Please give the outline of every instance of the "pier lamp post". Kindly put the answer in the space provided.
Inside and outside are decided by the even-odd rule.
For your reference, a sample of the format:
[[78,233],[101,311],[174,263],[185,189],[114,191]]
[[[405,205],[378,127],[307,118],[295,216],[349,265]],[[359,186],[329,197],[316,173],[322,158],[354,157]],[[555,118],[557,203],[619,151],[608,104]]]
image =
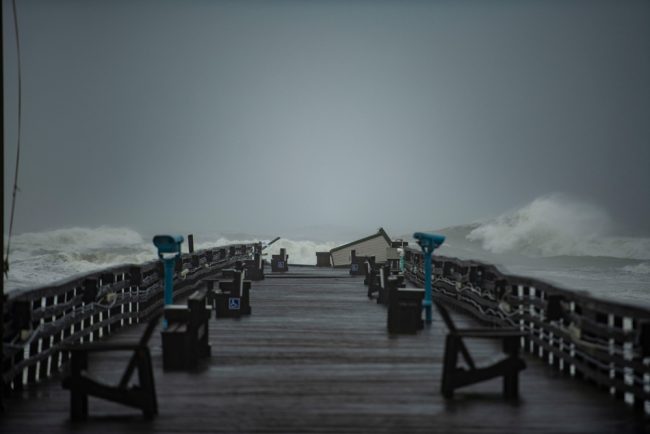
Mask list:
[[433,251],[442,245],[445,240],[444,236],[435,234],[420,232],[416,232],[413,236],[417,241],[421,248],[423,253],[423,259],[425,267],[425,298],[423,302],[423,307],[425,311],[425,320],[426,324],[432,324],[432,257]]
[[[158,255],[164,264],[165,274],[164,297],[164,304],[169,305],[173,303],[173,280],[175,264],[177,259],[180,258],[181,252],[181,245],[183,241],[183,236],[157,235],[153,239],[154,244],[158,250]],[[163,321],[163,328],[167,326],[166,321]]]

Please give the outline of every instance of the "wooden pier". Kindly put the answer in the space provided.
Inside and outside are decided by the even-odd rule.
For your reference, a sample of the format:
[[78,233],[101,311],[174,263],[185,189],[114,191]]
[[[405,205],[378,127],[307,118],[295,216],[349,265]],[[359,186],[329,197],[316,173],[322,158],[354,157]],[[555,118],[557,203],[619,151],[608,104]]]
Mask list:
[[[82,422],[70,422],[69,391],[62,389],[59,373],[36,384],[27,384],[6,400],[7,411],[0,419],[0,433],[48,432],[260,432],[294,433],[365,432],[544,433],[548,432],[609,433],[645,432],[648,427],[646,418],[635,413],[631,407],[586,383],[569,379],[537,358],[526,356],[527,369],[520,375],[520,400],[512,403],[502,398],[500,381],[496,380],[459,390],[450,401],[439,394],[446,327],[436,316],[432,325],[416,335],[390,336],[386,330],[386,309],[367,297],[362,277],[351,277],[347,270],[293,267],[289,273],[270,275],[265,280],[254,283],[250,295],[255,314],[238,319],[209,319],[211,354],[194,372],[163,372],[160,332],[156,331],[151,341],[159,414],[152,420],[145,420],[139,411],[91,398],[89,419]],[[128,356],[112,353],[107,357],[91,357],[91,369],[100,377],[109,379],[120,375]],[[478,362],[489,359],[498,353],[496,344],[484,341],[471,341],[471,349]],[[108,341],[137,340],[145,324],[139,324],[122,328],[106,337]],[[454,313],[458,325],[472,324],[473,320]]]

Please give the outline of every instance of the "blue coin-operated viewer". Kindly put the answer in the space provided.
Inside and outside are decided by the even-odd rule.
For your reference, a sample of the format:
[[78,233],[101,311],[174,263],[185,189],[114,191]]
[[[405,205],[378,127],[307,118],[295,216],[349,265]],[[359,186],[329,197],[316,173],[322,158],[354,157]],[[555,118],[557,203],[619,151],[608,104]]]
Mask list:
[[[173,303],[173,279],[176,259],[180,258],[181,252],[181,245],[184,240],[183,236],[157,235],[153,239],[154,244],[158,250],[158,255],[164,264],[165,274],[164,297],[164,304],[169,305]],[[164,321],[164,325],[166,328],[166,324]]]
[[428,325],[432,323],[432,257],[433,251],[441,246],[445,242],[445,237],[441,235],[421,232],[416,232],[413,236],[417,241],[421,248],[423,253],[423,259],[425,266],[425,298],[423,302],[423,307],[425,311],[425,321]]

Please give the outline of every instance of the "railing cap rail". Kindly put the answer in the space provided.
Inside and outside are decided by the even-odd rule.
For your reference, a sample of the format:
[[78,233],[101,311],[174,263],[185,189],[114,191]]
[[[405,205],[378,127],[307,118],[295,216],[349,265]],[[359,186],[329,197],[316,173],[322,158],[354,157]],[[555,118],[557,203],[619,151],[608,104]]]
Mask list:
[[[460,266],[464,267],[469,265],[479,265],[485,267],[485,270],[495,274],[496,280],[505,279],[509,285],[519,285],[531,287],[541,290],[549,294],[554,294],[561,295],[567,298],[567,301],[577,301],[590,309],[606,311],[621,316],[627,316],[650,321],[650,303],[641,301],[616,300],[596,295],[584,290],[568,289],[542,279],[503,273],[495,265],[479,261],[462,259],[434,254],[433,260],[456,263]],[[423,253],[418,249],[406,247],[412,254],[420,255]]]

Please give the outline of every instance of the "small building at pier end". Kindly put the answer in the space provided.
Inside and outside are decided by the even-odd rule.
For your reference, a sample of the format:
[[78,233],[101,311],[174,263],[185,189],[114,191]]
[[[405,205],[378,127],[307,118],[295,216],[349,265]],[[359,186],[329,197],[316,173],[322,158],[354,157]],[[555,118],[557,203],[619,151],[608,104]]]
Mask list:
[[377,233],[343,245],[334,248],[330,250],[332,265],[334,267],[349,267],[351,263],[351,253],[354,249],[356,257],[374,256],[377,262],[385,262],[387,258],[387,248],[392,247],[392,241],[384,229],[380,227]]

